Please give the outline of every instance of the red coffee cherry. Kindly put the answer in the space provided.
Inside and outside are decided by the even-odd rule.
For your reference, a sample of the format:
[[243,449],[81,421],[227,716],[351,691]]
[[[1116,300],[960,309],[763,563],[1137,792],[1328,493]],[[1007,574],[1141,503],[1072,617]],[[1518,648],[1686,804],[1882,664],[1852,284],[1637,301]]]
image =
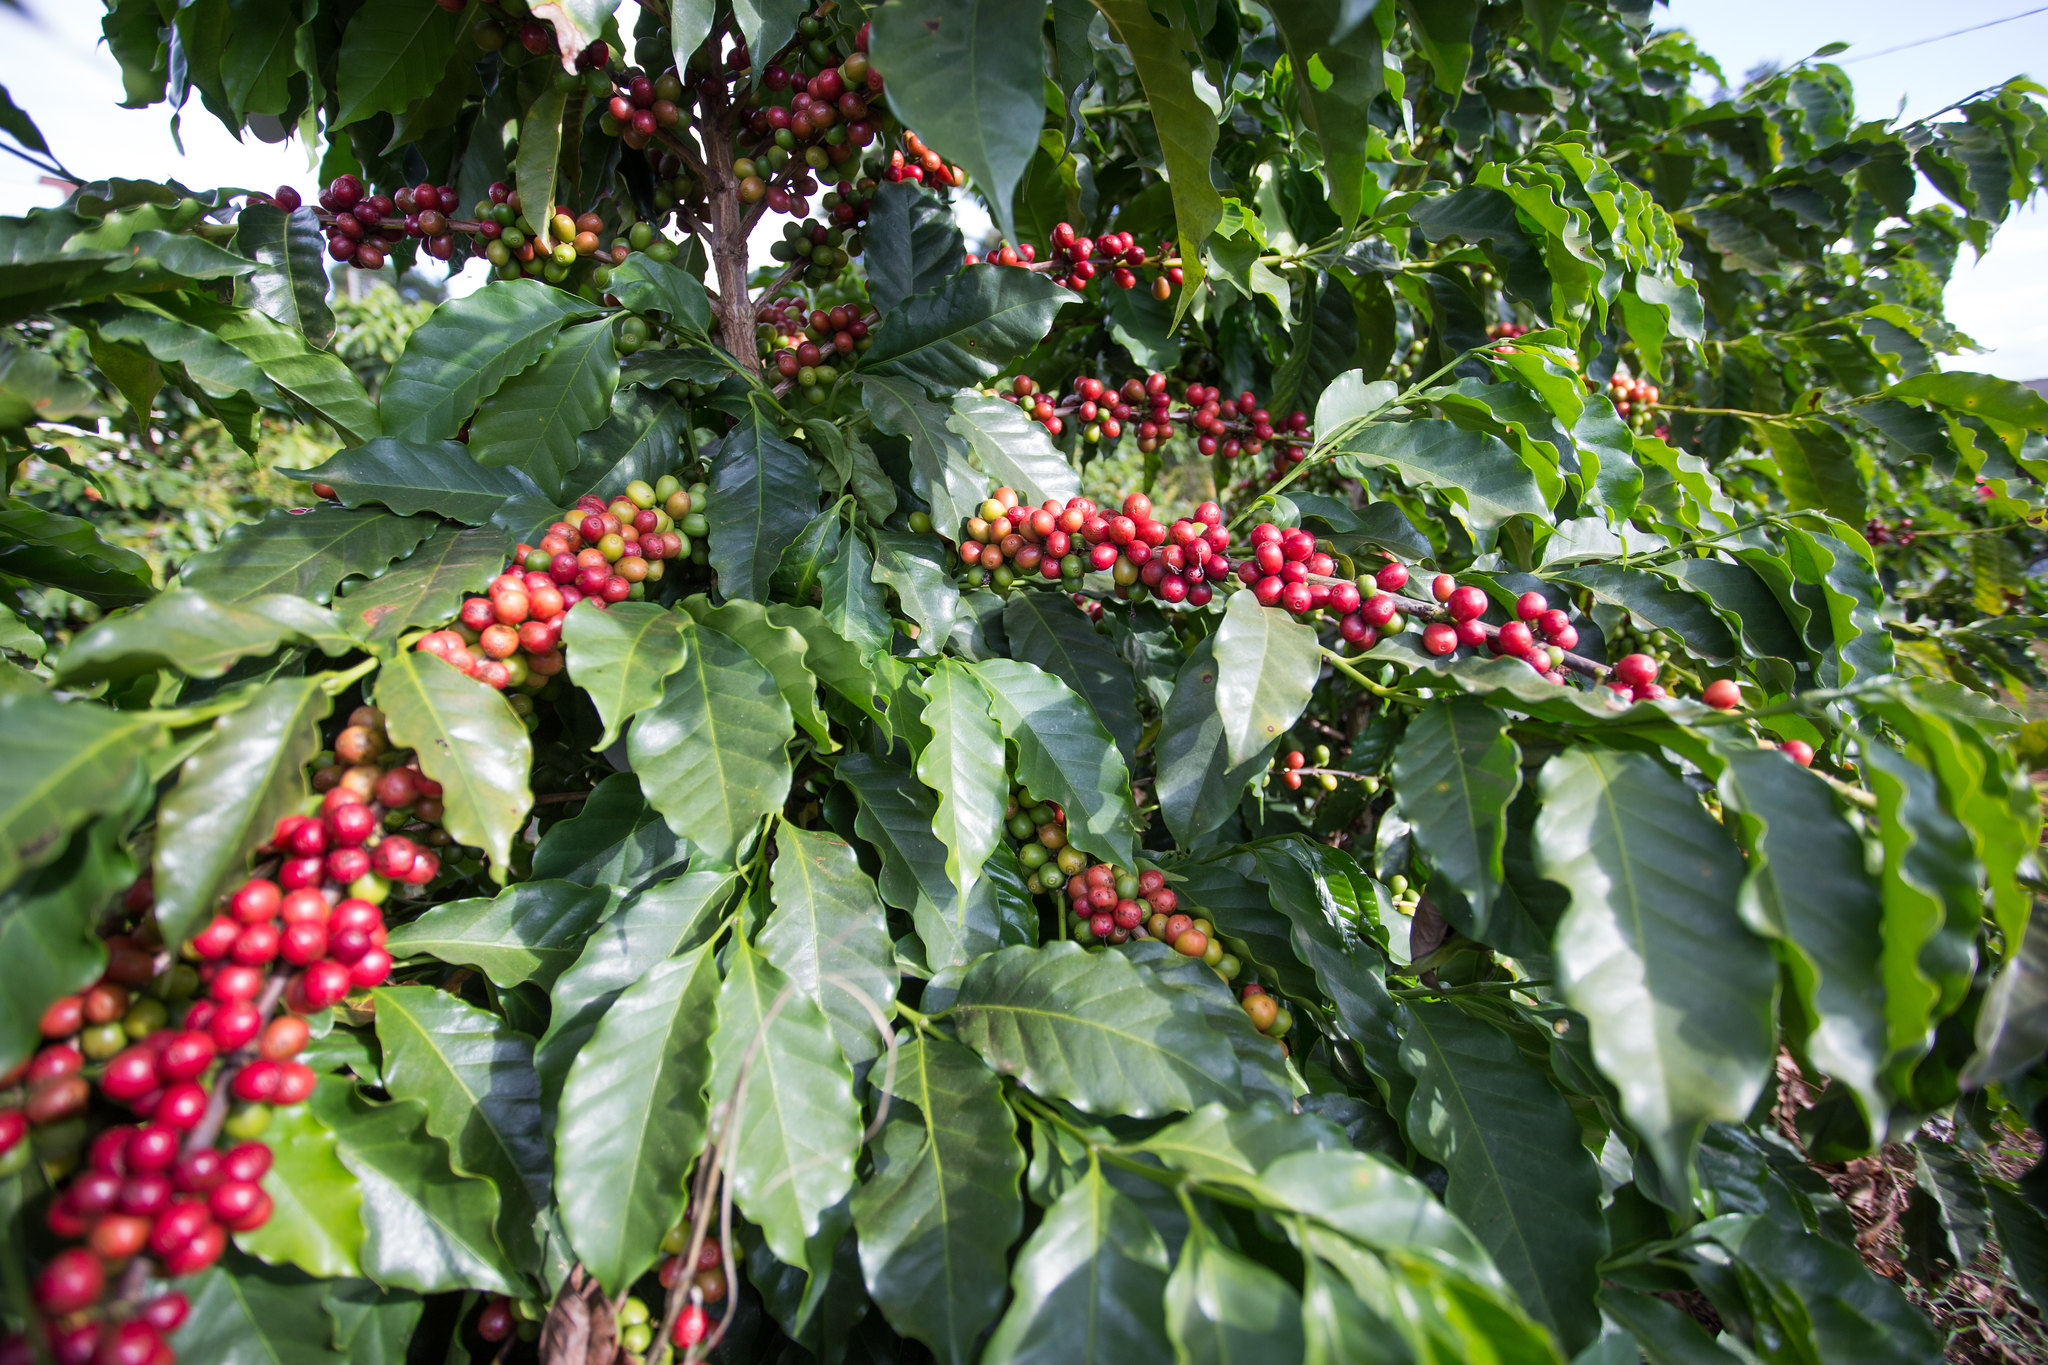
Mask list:
[[1730,710],[1738,708],[1743,702],[1739,684],[1729,679],[1719,679],[1708,684],[1701,694],[1701,700],[1710,707],[1721,710]]
[[97,1301],[106,1286],[104,1272],[98,1259],[82,1248],[69,1248],[55,1255],[37,1278],[34,1293],[38,1307],[50,1317],[61,1317],[85,1308]]
[[1637,653],[1625,656],[1612,667],[1615,679],[1633,687],[1643,686],[1654,682],[1659,670],[1658,663],[1645,654]]

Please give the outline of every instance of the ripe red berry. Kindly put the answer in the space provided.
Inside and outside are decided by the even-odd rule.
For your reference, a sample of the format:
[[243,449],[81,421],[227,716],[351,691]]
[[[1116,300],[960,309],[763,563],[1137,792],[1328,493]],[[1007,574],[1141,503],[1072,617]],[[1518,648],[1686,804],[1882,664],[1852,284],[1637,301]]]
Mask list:
[[1547,600],[1538,592],[1530,591],[1521,595],[1517,602],[1516,613],[1519,619],[1526,622],[1534,622],[1547,615],[1550,610]]
[[1455,579],[1447,574],[1438,574],[1432,582],[1432,594],[1436,601],[1443,603],[1447,602],[1457,587]]
[[1409,577],[1409,570],[1398,562],[1389,562],[1378,571],[1374,580],[1383,591],[1391,593],[1399,590],[1407,584]]
[[1634,653],[1624,657],[1613,666],[1613,674],[1616,679],[1632,687],[1638,687],[1655,682],[1659,669],[1655,660],[1644,654]]
[[708,1320],[703,1306],[691,1302],[685,1306],[677,1318],[672,1333],[672,1344],[679,1349],[686,1349],[695,1345],[702,1340],[708,1330]]
[[308,966],[298,979],[301,994],[310,1011],[328,1008],[340,1002],[347,994],[350,987],[349,968],[333,959],[324,959]]
[[369,806],[361,804],[346,804],[340,806],[327,816],[326,824],[332,844],[350,848],[362,845],[378,828],[378,816]]
[[1810,767],[1814,757],[1814,751],[1811,745],[1804,741],[1796,739],[1785,740],[1780,747],[1782,751],[1796,763],[1803,767]]
[[98,1259],[82,1248],[69,1248],[55,1255],[36,1279],[35,1300],[44,1313],[53,1317],[61,1317],[88,1307],[99,1298],[105,1287],[104,1271]]
[[1453,620],[1459,622],[1477,620],[1485,614],[1489,601],[1481,589],[1470,585],[1454,589],[1445,603]]
[[1519,657],[1528,653],[1534,643],[1533,634],[1524,619],[1505,623],[1500,627],[1496,637],[1496,650],[1500,653]]
[[244,923],[254,923],[271,918],[277,914],[282,900],[282,892],[275,882],[259,878],[244,883],[234,894],[231,901],[231,909],[234,917]]
[[1710,707],[1721,710],[1731,710],[1740,706],[1743,701],[1739,684],[1730,679],[1718,679],[1708,684],[1701,694],[1701,700]]
[[1425,649],[1431,654],[1441,656],[1451,654],[1458,646],[1458,636],[1455,628],[1446,623],[1436,622],[1426,626],[1423,632],[1423,641]]
[[208,1221],[182,1246],[162,1257],[162,1268],[170,1276],[182,1276],[195,1274],[205,1269],[219,1259],[226,1247],[227,1231],[222,1225]]
[[175,1331],[185,1320],[189,1313],[189,1304],[184,1293],[173,1290],[142,1303],[136,1316],[158,1332],[167,1334]]
[[234,1002],[220,1007],[209,1022],[208,1030],[217,1049],[222,1052],[233,1051],[245,1045],[255,1038],[261,1025],[261,1014],[253,1005],[246,1002]]

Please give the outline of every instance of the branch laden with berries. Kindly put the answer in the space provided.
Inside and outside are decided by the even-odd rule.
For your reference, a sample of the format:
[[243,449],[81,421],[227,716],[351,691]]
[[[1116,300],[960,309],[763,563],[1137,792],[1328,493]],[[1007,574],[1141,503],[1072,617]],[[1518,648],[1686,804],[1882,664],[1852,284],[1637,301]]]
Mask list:
[[[531,1362],[1751,1359],[1929,1363],[1976,1326],[1951,1304],[2020,1302],[2048,1224],[2009,1162],[2044,1091],[2037,728],[2048,403],[2024,387],[1949,367],[1946,274],[2041,185],[2048,116],[2022,80],[1915,123],[1851,122],[1848,78],[1820,56],[1707,103],[1716,68],[1637,5],[887,1],[313,0],[289,7],[109,0],[104,27],[130,99],[311,147],[320,184],[256,195],[107,179],[1,228],[0,744],[20,776],[0,806],[0,1365],[416,1358]],[[91,476],[76,450],[147,464],[173,407],[255,454],[259,432],[294,428],[303,492],[181,560],[51,505],[44,475]],[[326,270],[409,268],[421,253],[487,277],[413,326],[373,396],[343,358]],[[1920,1173],[1907,1215],[1853,1226],[1824,1173],[1867,1155]]]

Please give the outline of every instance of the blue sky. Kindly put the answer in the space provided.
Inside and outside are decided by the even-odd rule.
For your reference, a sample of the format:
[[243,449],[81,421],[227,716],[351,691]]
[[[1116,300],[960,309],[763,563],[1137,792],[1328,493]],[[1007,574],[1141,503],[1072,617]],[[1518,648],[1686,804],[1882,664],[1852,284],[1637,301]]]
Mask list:
[[[1660,25],[1688,27],[1735,80],[1758,61],[1792,62],[1832,40],[1854,44],[1839,58],[1856,82],[1861,117],[1886,118],[1903,106],[1907,117],[1923,116],[1970,92],[2023,73],[2048,82],[2048,12],[1889,56],[1859,56],[2036,8],[2029,0],[1953,0],[1938,7],[1898,0],[1674,0],[1657,11]],[[184,121],[184,153],[173,144],[164,110],[123,111],[116,64],[98,43],[100,5],[88,0],[28,0],[33,18],[0,10],[0,82],[41,124],[61,159],[82,176],[176,177],[198,187],[232,184],[264,189],[286,181],[307,188],[314,179],[303,147],[238,144],[201,110]],[[1990,351],[1959,363],[2014,378],[2048,377],[2048,212],[2039,207],[2011,221],[1984,260],[1960,266],[1949,299],[1951,318]],[[61,192],[38,183],[38,173],[10,157],[0,162],[0,214],[58,201]]]

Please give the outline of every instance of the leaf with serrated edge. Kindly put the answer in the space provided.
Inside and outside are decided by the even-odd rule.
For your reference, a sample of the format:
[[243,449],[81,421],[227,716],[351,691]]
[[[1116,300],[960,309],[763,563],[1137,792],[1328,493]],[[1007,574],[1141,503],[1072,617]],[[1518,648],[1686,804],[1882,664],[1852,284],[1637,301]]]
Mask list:
[[941,1038],[915,1037],[901,1045],[890,1092],[898,1101],[874,1146],[876,1174],[853,1197],[853,1212],[864,1279],[891,1325],[928,1345],[945,1365],[970,1365],[981,1331],[995,1318],[1004,1297],[1007,1250],[1022,1227],[1022,1203],[1018,1183],[1026,1163],[1000,1081],[967,1049]]
[[510,886],[495,896],[454,900],[434,906],[418,918],[389,931],[386,947],[394,958],[426,957],[475,967],[502,989],[531,981],[547,988],[574,963],[587,938],[613,907],[610,887],[585,888],[568,881],[534,880]]
[[773,912],[759,934],[758,945],[763,956],[806,992],[824,1011],[848,1061],[858,1069],[881,1053],[883,1042],[869,1007],[886,1016],[901,981],[886,920],[874,883],[861,870],[851,847],[830,833],[806,831],[786,823],[779,828],[772,877]]
[[727,1146],[734,1199],[748,1220],[761,1227],[775,1256],[793,1265],[806,1265],[805,1246],[824,1216],[851,1189],[861,1128],[850,1072],[821,1010],[798,986],[741,940],[734,943],[718,1006],[718,1029],[712,1044],[713,1070],[710,1090],[714,1106],[733,1105],[742,1061],[752,1049],[744,1089],[720,1138]]
[[1018,1254],[1011,1278],[1014,1298],[983,1353],[983,1365],[1165,1365],[1173,1359],[1161,1302],[1170,1270],[1166,1246],[1140,1206],[1092,1168],[1055,1202]]
[[1307,705],[1322,667],[1321,649],[1315,631],[1278,608],[1263,607],[1248,588],[1232,593],[1215,637],[1216,705],[1222,717],[1228,757],[1233,764],[1242,764],[1290,729]]
[[579,602],[564,622],[563,637],[571,680],[590,697],[604,725],[594,749],[603,749],[611,746],[628,719],[660,702],[665,680],[684,664],[685,647],[682,633],[687,617],[649,602],[621,602],[604,609]]
[[569,1238],[579,1257],[610,1294],[620,1294],[658,1259],[662,1237],[680,1219],[687,1201],[686,1177],[704,1142],[707,1112],[704,1091],[719,982],[716,962],[708,946],[661,962],[615,999],[571,1065],[563,1088],[556,1137],[556,1192]]
[[178,784],[164,796],[159,810],[154,855],[155,911],[166,945],[176,946],[201,927],[212,913],[216,895],[247,871],[249,854],[270,841],[277,818],[299,810],[308,795],[305,766],[322,745],[318,725],[332,710],[332,700],[318,678],[295,678],[269,683],[243,708],[218,719],[206,743],[182,764]]
[[1646,754],[1574,748],[1549,760],[1542,769],[1535,846],[1541,875],[1571,891],[1573,903],[1556,930],[1555,957],[1565,999],[1589,1020],[1594,1061],[1620,1092],[1623,1108],[1652,1151],[1667,1180],[1683,1183],[1699,1133],[1709,1121],[1743,1121],[1768,1077],[1774,1048],[1771,1015],[1777,973],[1769,949],[1742,924],[1737,905],[1743,864],[1728,838],[1685,784]]
[[407,650],[385,661],[377,676],[375,695],[393,745],[415,749],[422,772],[444,787],[444,826],[457,842],[483,848],[490,857],[493,876],[502,883],[509,871],[510,844],[533,803],[527,779],[532,765],[531,739],[502,694],[431,655]]
[[1394,755],[1394,784],[1401,808],[1432,868],[1461,894],[1463,909],[1445,909],[1459,930],[1477,941],[1486,942],[1491,910],[1504,876],[1502,857],[1506,836],[1506,812],[1521,784],[1520,749],[1508,735],[1506,713],[1468,697],[1435,702],[1408,724]]
[[792,776],[786,747],[794,735],[792,718],[772,675],[735,642],[708,627],[687,626],[684,665],[668,677],[660,703],[639,715],[628,737],[628,754],[648,799],[678,835],[713,860],[730,864],[749,840],[761,818],[781,808]]
[[995,658],[972,666],[992,699],[993,711],[1005,737],[1018,752],[1017,774],[1035,798],[1058,802],[1066,813],[1069,841],[1077,848],[1128,869],[1136,862],[1135,829],[1128,771],[1112,740],[1087,708],[1058,679],[1031,664]]
[[423,1104],[427,1130],[450,1146],[452,1168],[459,1174],[481,1176],[497,1188],[501,1206],[496,1233],[517,1266],[530,1269],[541,1262],[535,1222],[552,1200],[552,1174],[531,1040],[496,1017],[441,991],[419,986],[380,987],[373,995],[378,1040],[383,1050],[385,1087],[394,1098]]
[[1154,981],[1116,954],[1090,953],[1069,940],[1036,948],[1013,946],[977,960],[964,975],[953,1011],[960,1038],[979,1051],[988,1063],[1044,1097],[1065,1099],[1089,1112],[1151,1117],[1189,1109],[1211,1100],[1237,1102],[1236,1065],[1227,1042],[1205,1024],[1198,1005]]
[[963,900],[969,895],[990,853],[1002,837],[1008,785],[1002,754],[1002,735],[990,713],[990,701],[978,680],[964,665],[943,659],[924,682],[927,701],[922,717],[933,733],[917,763],[918,777],[939,797],[934,830],[947,847],[946,870]]

